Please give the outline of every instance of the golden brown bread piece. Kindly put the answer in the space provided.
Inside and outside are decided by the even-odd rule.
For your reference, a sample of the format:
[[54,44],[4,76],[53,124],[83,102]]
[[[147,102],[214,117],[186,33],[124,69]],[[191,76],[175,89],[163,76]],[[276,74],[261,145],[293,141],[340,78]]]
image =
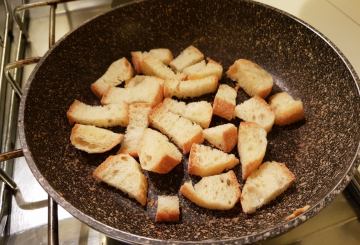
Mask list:
[[120,143],[124,136],[123,134],[118,134],[106,129],[96,127],[91,125],[87,125],[75,124],[72,131],[70,138],[71,142],[77,149],[82,150],[89,153],[102,153],[110,150]]
[[217,175],[202,178],[193,188],[191,181],[185,182],[180,189],[180,193],[193,202],[202,207],[210,209],[219,210],[228,210],[234,207],[239,200],[241,195],[240,186],[237,180],[236,176],[231,169],[229,172]]
[[144,130],[142,139],[140,140],[138,154],[140,163],[143,169],[161,174],[165,174],[169,172],[181,162],[182,158],[182,154],[175,145],[170,142],[166,136],[157,131],[148,128]]
[[99,127],[127,126],[129,121],[128,112],[128,105],[123,100],[121,103],[108,105],[104,106],[94,106],[88,105],[77,100],[75,100],[73,104],[72,104],[67,112],[67,116],[69,120],[70,125],[77,123],[87,125],[91,125]]
[[233,64],[226,73],[228,77],[237,82],[244,91],[250,96],[254,96],[256,95],[264,99],[269,95],[272,89],[273,85],[273,77],[258,65],[248,60],[240,59],[236,61]]
[[221,84],[218,89],[217,94],[216,94],[213,106],[213,114],[217,115],[226,119],[230,121],[234,117],[234,113],[236,104],[237,91],[233,88],[225,84]]
[[146,176],[142,172],[140,166],[134,158],[129,155],[125,154],[121,154],[114,156],[109,156],[93,173],[93,177],[110,185],[122,191],[127,194],[132,198],[134,198],[144,206],[146,205],[147,199],[147,189],[148,185]]
[[158,204],[156,216],[156,222],[174,222],[179,221],[180,210],[179,209],[179,200],[177,196],[168,196],[162,195],[164,196],[158,196]]
[[256,123],[250,122],[241,122],[239,128],[238,135],[239,133],[238,142],[238,151],[242,167],[242,179],[244,180],[255,170],[260,166],[264,157],[266,152],[267,142],[267,134],[265,130],[261,126]]
[[213,175],[220,174],[225,170],[231,169],[239,163],[239,159],[234,156],[236,155],[224,153],[223,151],[208,146],[196,144],[193,144],[190,151],[188,169],[188,173],[193,175],[197,175],[203,177],[205,177]]
[[296,101],[287,93],[285,92],[281,92],[283,93],[278,93],[274,95],[269,98],[269,103],[270,107],[274,110],[275,115],[275,119],[274,124],[281,126],[287,125],[298,121],[302,119],[303,119],[304,115],[303,105],[301,101],[300,100]]
[[260,168],[251,173],[247,179],[245,184],[242,190],[241,200],[241,204],[244,212],[249,214],[255,212],[259,208],[268,203],[284,192],[287,188],[291,185],[295,178],[294,174],[282,163],[278,163],[274,161],[272,162],[266,162],[261,165]]
[[224,151],[225,152],[229,152],[234,148],[238,141],[238,137],[237,128],[231,123],[226,123],[228,124],[219,125],[211,128],[205,129],[203,130],[204,138],[210,143],[216,147]]
[[162,103],[157,106],[153,108],[149,115],[150,125],[169,137],[176,145],[182,149],[184,154],[190,153],[189,152],[193,143],[201,144],[204,140],[203,136],[203,132],[202,128],[198,125],[193,123],[189,120],[174,113],[166,109],[166,108]]

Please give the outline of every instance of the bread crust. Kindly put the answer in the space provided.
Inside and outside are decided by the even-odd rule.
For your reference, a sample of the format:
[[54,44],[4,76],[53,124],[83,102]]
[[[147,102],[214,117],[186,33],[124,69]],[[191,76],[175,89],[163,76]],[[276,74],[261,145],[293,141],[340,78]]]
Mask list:
[[73,103],[69,108],[67,112],[67,117],[69,121],[69,123],[71,126],[75,124],[75,121],[73,119],[72,114],[77,106],[81,103],[81,102],[75,99],[75,101]]
[[156,214],[156,217],[155,222],[175,222],[179,221],[179,218],[180,212],[175,212],[176,211],[172,212],[161,212]]
[[[98,99],[101,99],[104,93],[103,92],[99,85],[95,83],[91,84],[91,91],[96,95]],[[111,86],[109,85],[108,85],[109,87]]]
[[165,174],[169,172],[181,162],[181,160],[179,161],[176,159],[168,155],[166,155],[161,159],[155,168],[150,171],[152,171],[161,174]]
[[217,115],[230,121],[233,118],[235,109],[236,106],[232,104],[227,101],[216,96],[215,97],[215,98],[213,106],[213,114]]
[[225,144],[222,149],[226,153],[231,151],[235,146],[237,144],[238,140],[237,128],[235,127],[231,127],[230,129],[225,131],[223,135],[224,140]]
[[191,148],[194,143],[198,144],[202,144],[204,140],[203,133],[202,129],[201,131],[188,141],[189,142],[184,143],[183,149],[183,153],[186,154],[190,152]]
[[141,73],[142,73],[141,64],[142,60],[142,56],[141,52],[131,52],[132,60],[135,69],[138,74]]

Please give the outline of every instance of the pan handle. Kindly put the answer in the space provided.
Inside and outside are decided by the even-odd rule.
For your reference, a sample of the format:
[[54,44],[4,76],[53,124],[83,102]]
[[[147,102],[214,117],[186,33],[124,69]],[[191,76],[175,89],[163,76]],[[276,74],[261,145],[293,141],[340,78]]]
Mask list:
[[[24,154],[22,150],[20,149],[21,150],[17,150],[10,152],[8,152],[0,154],[0,162],[24,156]],[[9,175],[1,168],[0,169],[0,178],[13,190],[17,188],[17,185]]]
[[34,58],[30,58],[18,61],[12,62],[6,65],[4,69],[5,75],[5,76],[12,87],[18,96],[21,98],[22,94],[21,87],[15,81],[15,80],[10,73],[10,70],[22,67],[30,64],[34,64],[39,62],[41,58],[42,57],[32,57]]

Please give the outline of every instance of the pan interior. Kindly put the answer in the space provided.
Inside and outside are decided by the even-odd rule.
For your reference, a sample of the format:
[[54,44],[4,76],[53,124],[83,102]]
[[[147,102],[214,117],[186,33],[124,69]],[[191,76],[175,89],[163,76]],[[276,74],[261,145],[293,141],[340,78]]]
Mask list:
[[[360,104],[358,90],[350,71],[336,51],[317,34],[289,16],[261,5],[246,1],[184,0],[174,1],[159,0],[140,2],[116,9],[89,22],[67,36],[52,49],[37,67],[31,77],[24,110],[24,128],[27,146],[35,163],[30,165],[32,171],[43,176],[48,183],[43,187],[49,192],[54,191],[55,198],[71,213],[79,212],[93,219],[86,223],[94,227],[99,222],[108,226],[106,231],[121,238],[121,231],[149,238],[184,241],[223,240],[242,237],[273,228],[283,223],[283,219],[296,209],[308,205],[313,206],[328,196],[348,171],[356,154],[360,136],[359,126]],[[196,206],[177,192],[184,181],[191,179],[196,182],[200,179],[186,174],[188,155],[184,155],[182,163],[165,176],[144,171],[149,181],[148,199],[155,202],[157,195],[171,194],[179,196],[181,212],[180,222],[171,224],[155,224],[156,205],[143,207],[116,189],[94,180],[91,172],[110,155],[116,154],[118,147],[108,153],[92,155],[76,150],[70,143],[71,127],[66,117],[66,112],[75,99],[91,105],[101,104],[89,87],[101,76],[112,62],[122,57],[131,61],[130,51],[147,51],[154,48],[169,48],[175,57],[188,45],[194,45],[208,57],[222,64],[225,72],[234,61],[241,58],[250,60],[258,64],[273,76],[275,84],[271,94],[286,91],[295,99],[301,99],[304,105],[305,119],[292,125],[282,127],[274,126],[268,137],[268,147],[264,161],[284,162],[296,177],[294,184],[278,198],[251,215],[244,214],[239,203],[230,211],[212,211]],[[250,98],[239,88],[237,104]],[[214,115],[211,126],[229,122]],[[235,83],[224,76],[219,82],[235,87]],[[206,100],[213,103],[215,93],[194,100]],[[234,170],[241,185],[241,169],[239,165]],[[112,131],[124,133],[125,128],[115,127]],[[230,122],[239,125],[240,120],[235,119]],[[236,148],[230,153],[238,155]]]

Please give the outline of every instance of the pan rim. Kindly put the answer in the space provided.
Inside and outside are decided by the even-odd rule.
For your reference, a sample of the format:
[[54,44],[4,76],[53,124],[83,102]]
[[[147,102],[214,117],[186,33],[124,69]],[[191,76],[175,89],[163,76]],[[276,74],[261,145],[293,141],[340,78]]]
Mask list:
[[[108,236],[118,240],[138,244],[146,243],[153,244],[195,244],[199,243],[210,244],[225,244],[234,243],[243,244],[267,239],[286,232],[294,228],[314,216],[332,201],[336,196],[342,192],[355,174],[360,163],[360,141],[355,154],[346,172],[335,186],[326,196],[304,213],[291,220],[284,222],[265,230],[252,234],[241,237],[224,240],[206,240],[195,242],[191,241],[163,240],[140,236],[119,230],[104,224],[83,213],[68,202],[57,192],[53,188],[46,180],[38,169],[33,159],[29,150],[25,135],[24,118],[24,114],[27,95],[35,75],[45,60],[60,43],[74,32],[95,19],[129,5],[146,1],[148,0],[140,0],[134,2],[125,4],[117,7],[109,11],[94,17],[84,23],[76,29],[68,33],[59,39],[45,54],[41,59],[32,72],[24,88],[19,109],[19,137],[21,146],[23,150],[26,161],[32,173],[45,191],[62,207],[73,216],[98,231]],[[286,12],[265,4],[249,0],[237,0],[240,2],[246,2],[261,6],[267,9],[278,12],[296,21],[300,24],[311,30],[315,34],[321,38],[336,52],[348,69],[354,80],[359,97],[360,95],[359,85],[360,81],[353,67],[341,51],[328,39],[321,33],[310,25],[296,17]]]

